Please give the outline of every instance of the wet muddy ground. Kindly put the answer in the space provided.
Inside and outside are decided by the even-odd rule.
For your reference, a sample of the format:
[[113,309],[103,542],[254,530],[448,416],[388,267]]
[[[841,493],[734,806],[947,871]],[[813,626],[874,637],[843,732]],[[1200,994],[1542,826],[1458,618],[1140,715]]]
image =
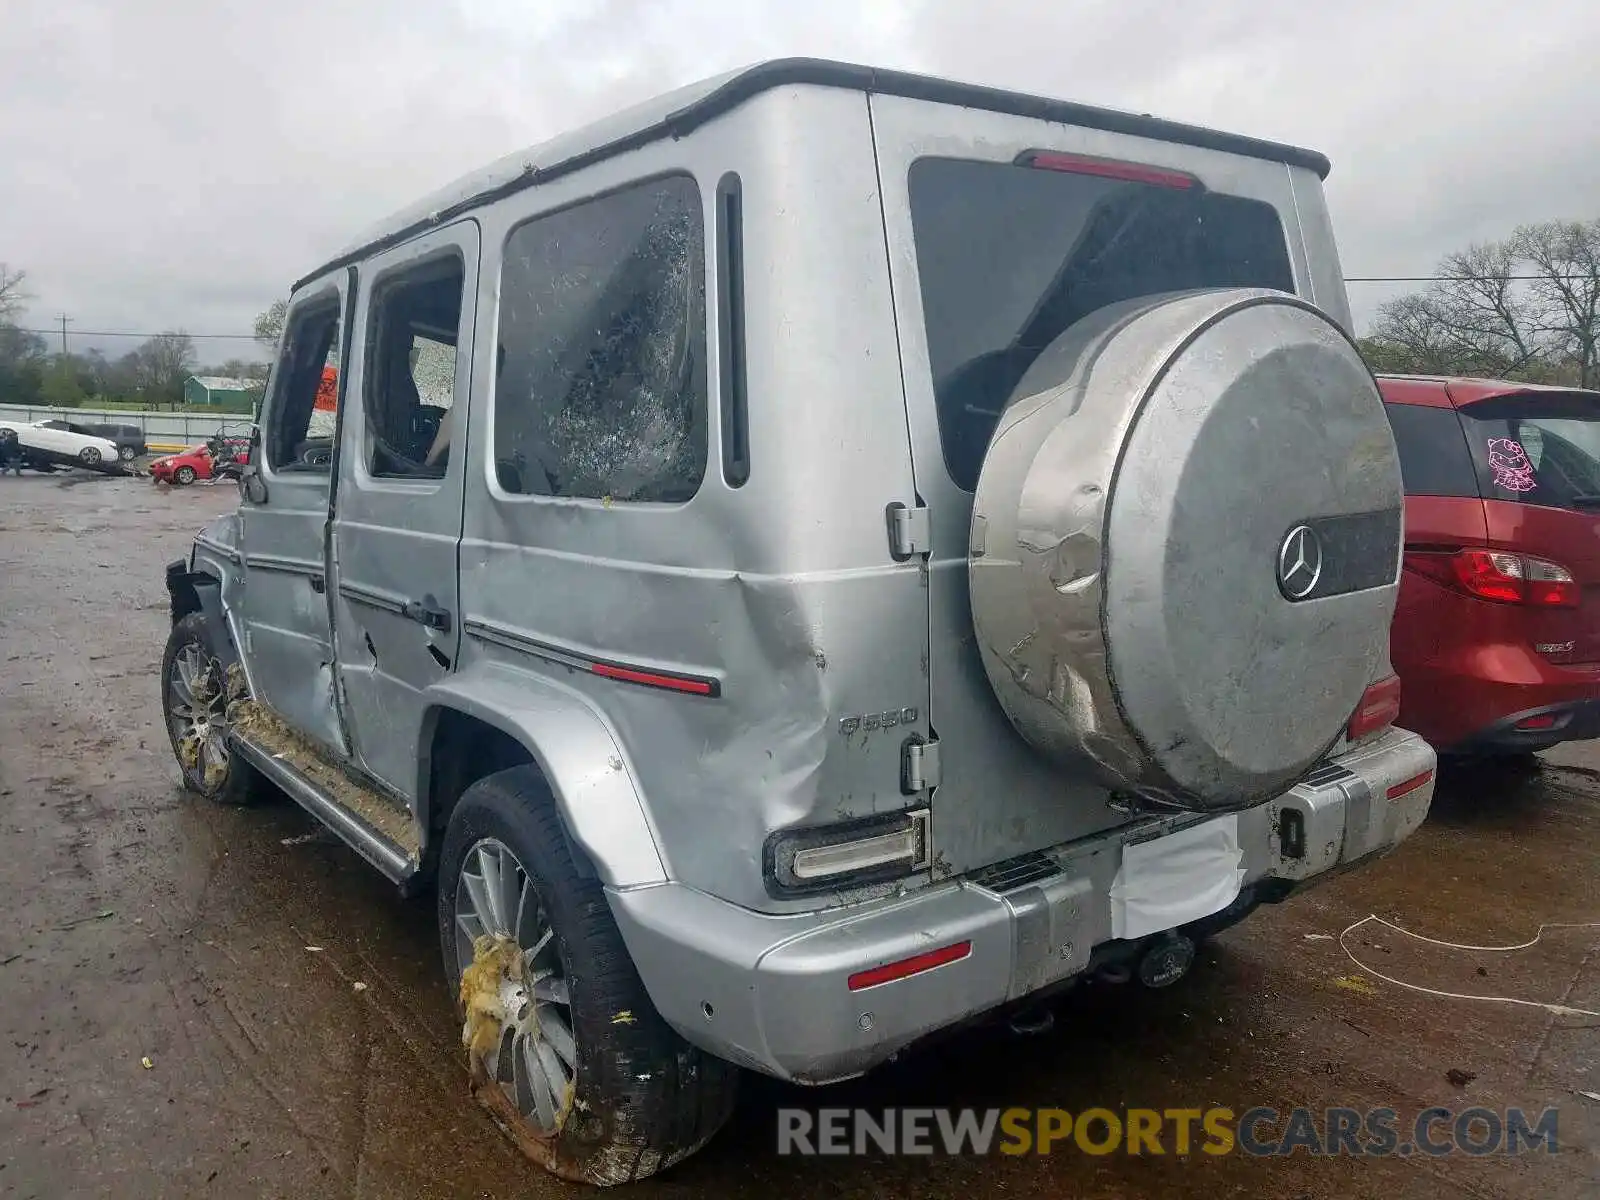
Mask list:
[[[232,488],[155,489],[146,479],[0,478],[0,1095],[0,1196],[512,1197],[579,1193],[527,1167],[468,1098],[456,1024],[442,980],[429,900],[406,901],[290,804],[237,812],[209,807],[182,794],[159,716],[157,667],[167,626],[162,564],[182,554],[194,527],[233,504]],[[1430,996],[1363,975],[1332,936],[1371,912],[1436,939],[1479,945],[1524,942],[1542,922],[1600,922],[1600,752],[1583,748],[1553,754],[1542,772],[1447,776],[1427,825],[1391,858],[1261,912],[1205,949],[1191,978],[1163,992],[1095,985],[1064,1000],[1054,1032],[1028,1039],[978,1031],[855,1083],[817,1093],[754,1080],[732,1125],[699,1157],[633,1191],[642,1196],[792,1197],[1573,1196],[1600,1194],[1600,1100],[1600,1033],[1600,1018]],[[776,1108],[853,1106],[1274,1107],[1560,1107],[1558,1156],[1348,1159],[1087,1155],[1069,1146],[1048,1157],[797,1159],[776,1154]],[[1508,996],[1600,1011],[1600,928],[1557,930],[1517,954],[1444,950],[1368,925],[1348,945],[1383,975],[1443,991]]]

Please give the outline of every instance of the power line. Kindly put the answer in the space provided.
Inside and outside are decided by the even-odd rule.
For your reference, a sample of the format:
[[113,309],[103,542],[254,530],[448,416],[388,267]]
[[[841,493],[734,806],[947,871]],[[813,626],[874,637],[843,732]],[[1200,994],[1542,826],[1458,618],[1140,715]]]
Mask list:
[[[1344,282],[1349,283],[1423,283],[1446,282],[1473,282],[1469,277],[1431,275],[1433,276],[1345,277]],[[1541,274],[1533,275],[1484,276],[1483,279],[1497,281],[1533,281],[1560,280],[1566,282],[1584,282],[1593,278],[1587,275],[1569,276],[1554,276]]]
[[[125,331],[79,330],[80,337],[111,337],[144,338],[169,335],[184,336],[197,339],[242,340],[257,340],[254,334],[192,333],[171,330],[153,331]],[[61,331],[54,328],[22,328],[21,332],[43,335],[54,335]]]

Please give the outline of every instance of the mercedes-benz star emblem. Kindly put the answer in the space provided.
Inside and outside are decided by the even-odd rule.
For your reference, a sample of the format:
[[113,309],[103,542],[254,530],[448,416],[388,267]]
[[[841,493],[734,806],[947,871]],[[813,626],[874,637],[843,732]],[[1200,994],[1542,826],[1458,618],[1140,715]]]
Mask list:
[[1292,601],[1302,600],[1314,591],[1319,581],[1323,567],[1323,549],[1316,531],[1307,525],[1301,524],[1290,530],[1284,538],[1278,555],[1277,572],[1279,586],[1284,595]]

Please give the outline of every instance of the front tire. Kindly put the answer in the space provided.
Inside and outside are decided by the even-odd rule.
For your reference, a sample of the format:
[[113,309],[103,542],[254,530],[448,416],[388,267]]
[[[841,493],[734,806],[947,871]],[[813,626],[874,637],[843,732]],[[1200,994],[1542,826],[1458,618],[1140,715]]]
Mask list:
[[83,465],[91,468],[100,466],[103,460],[102,452],[96,447],[89,446],[84,448],[79,452],[78,459]]
[[174,474],[174,481],[181,485],[187,486],[193,483],[198,475],[192,467],[186,465],[178,468]]
[[684,1042],[657,1013],[626,950],[599,881],[579,872],[552,796],[535,767],[518,767],[484,778],[467,789],[452,814],[439,859],[438,918],[445,969],[456,989],[474,1094],[523,1152],[564,1180],[607,1186],[639,1180],[671,1166],[701,1148],[729,1118],[736,1094],[739,1069]]
[[186,788],[218,804],[243,805],[257,801],[265,784],[256,771],[227,744],[228,680],[215,649],[214,634],[202,613],[193,613],[179,620],[171,630],[162,661],[162,699],[169,739]]

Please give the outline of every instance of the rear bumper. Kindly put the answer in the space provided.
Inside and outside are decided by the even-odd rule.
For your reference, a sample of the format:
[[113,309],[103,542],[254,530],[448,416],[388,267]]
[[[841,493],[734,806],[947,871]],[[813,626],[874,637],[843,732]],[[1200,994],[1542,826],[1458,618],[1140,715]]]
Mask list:
[[[1433,794],[1434,751],[1416,735],[1395,729],[1349,751],[1280,798],[1229,818],[1148,820],[893,899],[781,916],[741,908],[677,883],[607,891],[628,949],[658,1010],[686,1039],[716,1055],[766,1074],[805,1083],[825,1083],[861,1073],[929,1034],[1061,984],[1089,968],[1097,952],[1116,943],[1116,895],[1126,849],[1223,820],[1237,840],[1241,893],[1290,887],[1370,858],[1398,844],[1424,820]],[[851,990],[851,975],[961,943],[968,947],[958,958],[911,977]]]
[[1565,742],[1600,737],[1600,698],[1587,697],[1579,700],[1563,700],[1517,711],[1492,724],[1458,745],[1449,748],[1452,753],[1475,754],[1503,754],[1526,753],[1548,749]]
[[[1514,639],[1497,630],[1492,638],[1482,637],[1470,621],[1481,618],[1481,603],[1469,609],[1450,608],[1431,615],[1448,630],[1446,650],[1413,658],[1404,653],[1407,643],[1416,639],[1414,629],[1403,636],[1397,619],[1394,662],[1402,683],[1402,705],[1399,723],[1448,753],[1474,753],[1536,750],[1570,740],[1600,735],[1585,712],[1600,699],[1600,663],[1554,664],[1534,650],[1526,629],[1519,629]],[[1524,738],[1512,728],[1524,718],[1549,712],[1565,714],[1557,730],[1542,730],[1543,737]]]

